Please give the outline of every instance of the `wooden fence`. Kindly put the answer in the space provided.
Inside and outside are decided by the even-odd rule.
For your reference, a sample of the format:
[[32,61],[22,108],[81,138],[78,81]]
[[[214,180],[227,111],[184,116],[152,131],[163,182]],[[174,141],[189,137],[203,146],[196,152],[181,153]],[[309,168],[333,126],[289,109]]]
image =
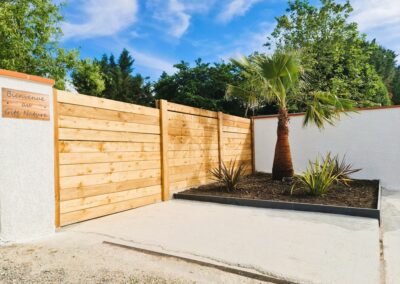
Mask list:
[[209,170],[218,166],[221,161],[228,162],[234,159],[247,162],[249,171],[253,170],[252,155],[252,123],[248,119],[171,103],[163,100],[159,101],[157,109],[109,100],[90,96],[80,95],[55,90],[55,111],[56,159],[56,225],[61,226],[110,214],[169,199],[170,195],[189,187],[211,182]]

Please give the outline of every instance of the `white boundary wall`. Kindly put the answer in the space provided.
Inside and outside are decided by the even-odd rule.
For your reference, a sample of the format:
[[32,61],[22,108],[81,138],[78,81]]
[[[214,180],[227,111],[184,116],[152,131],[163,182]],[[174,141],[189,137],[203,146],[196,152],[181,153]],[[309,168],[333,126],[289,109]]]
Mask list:
[[11,76],[4,76],[0,74],[0,97],[3,88],[6,88],[49,95],[50,120],[45,121],[24,119],[4,118],[1,113],[2,103],[0,98],[0,241],[26,241],[54,233],[55,229],[54,220],[55,213],[54,174],[54,149],[53,92],[51,83],[40,83],[33,80],[18,79]]
[[[314,160],[318,154],[325,155],[328,151],[333,154],[346,155],[346,160],[351,163],[357,168],[363,168],[360,172],[354,174],[353,178],[372,179],[380,179],[384,188],[400,190],[400,107],[393,107],[365,110],[361,110],[348,116],[342,115],[341,120],[334,126],[327,125],[324,130],[320,130],[315,126],[302,127],[303,115],[290,116],[289,137],[295,173],[301,173],[306,169],[309,159]],[[276,135],[277,119],[275,115],[268,117],[254,117],[255,166],[257,171],[266,172],[272,172]]]

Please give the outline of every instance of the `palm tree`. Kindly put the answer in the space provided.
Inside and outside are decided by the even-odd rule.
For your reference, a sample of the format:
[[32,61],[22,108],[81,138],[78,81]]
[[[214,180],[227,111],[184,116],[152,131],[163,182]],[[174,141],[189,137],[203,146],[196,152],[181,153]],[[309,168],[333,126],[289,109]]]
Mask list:
[[279,109],[278,114],[277,139],[272,172],[273,179],[280,180],[285,177],[292,177],[294,173],[289,142],[289,123],[288,100],[299,100],[307,106],[306,113],[303,124],[315,123],[319,128],[323,128],[325,122],[332,124],[339,118],[341,112],[353,109],[353,104],[351,100],[340,98],[327,92],[320,92],[299,96],[300,92],[296,92],[298,86],[305,83],[304,76],[300,63],[299,58],[296,53],[285,53],[277,50],[272,56],[268,56],[261,54],[254,55],[248,58],[244,57],[240,60],[231,59],[232,62],[240,68],[246,83],[239,86],[228,85],[226,97],[249,98],[262,98],[271,103],[276,103]]

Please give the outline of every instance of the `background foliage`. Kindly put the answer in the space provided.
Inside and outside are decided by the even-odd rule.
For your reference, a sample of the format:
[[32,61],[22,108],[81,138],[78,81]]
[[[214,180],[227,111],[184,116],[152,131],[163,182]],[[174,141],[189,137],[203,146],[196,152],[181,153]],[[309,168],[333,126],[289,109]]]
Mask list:
[[[80,59],[78,50],[66,50],[60,47],[58,41],[62,35],[60,24],[63,19],[60,13],[61,5],[55,4],[50,0],[2,0],[0,4],[0,68],[18,71],[56,79],[56,88],[65,89],[67,80],[71,80],[75,89],[82,93],[133,103],[153,106],[156,99],[164,99],[183,104],[244,116],[247,106],[243,98],[232,96],[229,101],[225,99],[226,86],[246,84],[238,68],[228,62],[207,63],[198,58],[192,65],[187,62],[180,62],[175,65],[177,72],[173,74],[163,73],[159,79],[153,82],[140,74],[134,74],[134,60],[127,50],[123,50],[117,59],[112,55],[105,55],[100,59]],[[341,97],[353,99],[361,106],[400,104],[400,68],[397,64],[395,52],[379,45],[375,40],[367,41],[365,36],[358,31],[357,23],[348,22],[352,7],[348,1],[320,0],[319,6],[313,6],[306,0],[290,0],[285,14],[277,18],[276,27],[271,35],[266,35],[266,44],[275,49],[290,50],[296,49],[300,51],[302,64],[309,83],[298,88],[297,92],[304,97],[313,92],[329,92]],[[253,114],[262,114],[277,113],[276,105],[261,102]],[[288,109],[293,112],[305,110],[304,99],[291,101]]]

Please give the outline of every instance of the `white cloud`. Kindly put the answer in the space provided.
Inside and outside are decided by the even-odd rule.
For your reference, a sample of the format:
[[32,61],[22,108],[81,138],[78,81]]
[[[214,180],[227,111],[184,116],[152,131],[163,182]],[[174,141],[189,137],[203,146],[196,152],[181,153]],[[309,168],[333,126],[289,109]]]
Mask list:
[[244,55],[246,56],[256,51],[266,53],[270,52],[268,48],[263,45],[267,42],[267,37],[273,30],[276,24],[268,22],[264,22],[259,24],[255,31],[245,33],[239,38],[230,42],[230,44],[223,46],[223,52],[218,57],[224,60],[227,60],[231,58],[238,58]]
[[230,21],[235,17],[244,15],[252,6],[258,2],[262,1],[260,0],[230,0],[224,8],[223,6],[223,11],[218,15],[217,19],[222,22],[226,23]]
[[64,34],[64,39],[75,38],[88,38],[100,36],[110,36],[128,27],[135,22],[138,10],[138,5],[136,0],[92,0],[84,1],[81,0],[77,1],[73,1],[73,4],[82,6],[79,16],[82,21],[78,23],[65,22],[62,26]]
[[135,60],[136,65],[157,71],[156,73],[160,73],[164,71],[170,74],[174,73],[177,70],[173,67],[173,63],[159,57],[149,54],[141,52],[138,51],[132,48],[127,48],[128,50],[132,55]]
[[351,3],[354,9],[350,20],[358,23],[360,30],[368,35],[369,38],[376,38],[378,43],[388,48],[393,49],[400,55],[400,4],[398,0],[353,0]]
[[169,0],[165,1],[159,0],[151,0],[147,2],[147,7],[153,11],[153,18],[167,25],[167,33],[174,37],[179,38],[186,32],[190,25],[190,20],[191,16],[187,13],[186,8],[184,4],[178,0]]

